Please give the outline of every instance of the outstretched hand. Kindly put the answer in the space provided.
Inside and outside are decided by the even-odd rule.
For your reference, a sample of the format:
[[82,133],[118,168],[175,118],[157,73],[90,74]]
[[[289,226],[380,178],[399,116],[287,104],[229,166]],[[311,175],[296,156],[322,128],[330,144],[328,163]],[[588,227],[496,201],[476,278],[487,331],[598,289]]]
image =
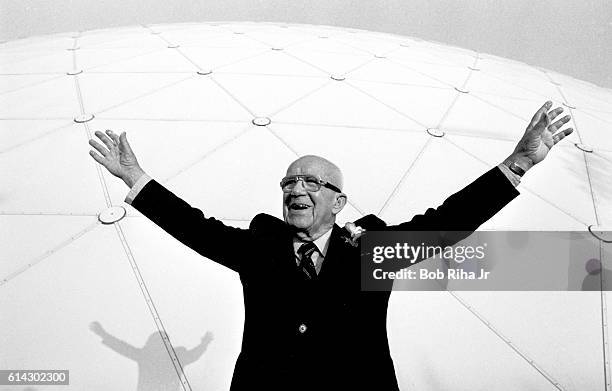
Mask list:
[[529,124],[523,136],[517,145],[513,153],[507,160],[511,160],[515,162],[525,170],[526,170],[545,159],[551,148],[568,135],[572,133],[573,129],[569,128],[559,131],[561,127],[570,121],[571,117],[567,115],[553,122],[563,111],[563,107],[558,107],[551,111],[552,102],[548,101],[536,112]]
[[111,130],[107,130],[106,134],[100,131],[96,131],[95,135],[103,142],[104,146],[94,139],[90,139],[89,143],[98,153],[90,149],[90,154],[94,160],[106,168],[113,175],[123,180],[130,187],[145,173],[139,165],[135,155],[128,143],[126,133],[122,132],[119,136]]
[[89,327],[91,331],[100,336],[104,336],[106,333],[106,332],[100,323],[96,321],[90,323]]
[[207,331],[205,335],[201,338],[201,342],[204,344],[209,344],[214,338],[213,333],[209,331]]

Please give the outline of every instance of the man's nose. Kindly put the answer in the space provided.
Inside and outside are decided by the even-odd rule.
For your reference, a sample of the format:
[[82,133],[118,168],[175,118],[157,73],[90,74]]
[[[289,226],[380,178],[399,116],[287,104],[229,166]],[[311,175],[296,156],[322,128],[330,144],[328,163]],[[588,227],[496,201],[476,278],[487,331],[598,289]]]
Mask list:
[[300,195],[307,194],[307,192],[305,188],[304,183],[302,180],[297,180],[297,181],[292,190],[291,189],[291,194],[294,195]]

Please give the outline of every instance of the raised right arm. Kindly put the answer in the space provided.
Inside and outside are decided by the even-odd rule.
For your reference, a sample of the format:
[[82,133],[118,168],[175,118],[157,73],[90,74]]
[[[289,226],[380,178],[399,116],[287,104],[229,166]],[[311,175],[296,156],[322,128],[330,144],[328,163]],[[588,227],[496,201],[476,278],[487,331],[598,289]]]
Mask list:
[[148,218],[178,240],[202,255],[240,273],[240,267],[243,257],[239,249],[249,247],[251,236],[248,230],[231,227],[212,217],[205,217],[202,211],[192,207],[156,181],[150,178],[139,165],[137,160],[127,140],[125,132],[118,136],[113,132],[107,129],[106,134],[98,131],[94,133],[103,142],[106,148],[93,139],[88,143],[100,153],[90,151],[90,155],[113,175],[123,180],[131,189],[126,201]]
[[250,235],[248,230],[231,227],[212,217],[205,217],[202,211],[191,206],[154,180],[150,180],[136,195],[131,204],[135,208],[157,225],[182,243],[204,256],[240,273],[240,265],[243,258],[241,249],[249,247]]

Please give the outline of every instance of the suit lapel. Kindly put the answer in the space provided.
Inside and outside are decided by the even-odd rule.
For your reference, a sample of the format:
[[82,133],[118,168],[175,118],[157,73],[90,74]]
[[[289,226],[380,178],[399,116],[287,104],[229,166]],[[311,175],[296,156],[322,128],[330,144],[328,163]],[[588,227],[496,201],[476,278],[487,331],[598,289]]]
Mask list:
[[344,240],[342,229],[335,223],[330,236],[330,240],[326,255],[319,274],[319,279],[323,280],[331,277],[343,269],[344,258],[348,245]]

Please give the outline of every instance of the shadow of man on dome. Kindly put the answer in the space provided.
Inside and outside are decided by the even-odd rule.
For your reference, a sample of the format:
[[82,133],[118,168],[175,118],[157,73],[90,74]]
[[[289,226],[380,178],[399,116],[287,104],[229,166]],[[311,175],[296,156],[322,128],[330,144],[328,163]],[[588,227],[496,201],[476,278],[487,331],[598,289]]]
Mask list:
[[602,264],[600,260],[594,258],[589,260],[585,264],[585,270],[587,274],[582,281],[581,290],[584,291],[593,291],[610,290],[610,285],[612,281],[612,270],[602,267]]
[[[181,389],[180,380],[172,363],[164,342],[165,333],[157,331],[151,334],[143,347],[138,348],[108,333],[99,322],[95,321],[90,324],[91,331],[103,338],[102,343],[117,353],[134,361],[138,364],[138,380],[137,391],[168,391]],[[206,350],[213,338],[213,334],[209,331],[201,339],[200,344],[189,350],[184,347],[174,347],[174,350],[183,369],[198,360]]]

